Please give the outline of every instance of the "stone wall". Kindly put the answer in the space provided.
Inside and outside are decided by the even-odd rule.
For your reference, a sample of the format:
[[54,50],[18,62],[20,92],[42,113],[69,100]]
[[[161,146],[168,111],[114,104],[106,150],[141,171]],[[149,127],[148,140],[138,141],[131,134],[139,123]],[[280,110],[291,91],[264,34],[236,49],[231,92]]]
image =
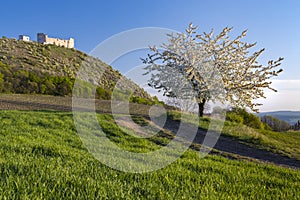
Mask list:
[[54,44],[58,46],[63,46],[67,48],[74,48],[74,39],[72,38],[68,39],[70,40],[65,40],[57,38],[51,38],[47,36],[49,35],[42,33],[38,33],[37,36],[37,41],[42,44]]

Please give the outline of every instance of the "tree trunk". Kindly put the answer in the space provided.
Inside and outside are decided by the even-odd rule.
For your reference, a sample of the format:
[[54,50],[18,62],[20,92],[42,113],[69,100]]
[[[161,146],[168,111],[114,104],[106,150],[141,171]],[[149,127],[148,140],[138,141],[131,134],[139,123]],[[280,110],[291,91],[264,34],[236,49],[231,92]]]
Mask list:
[[198,103],[199,108],[198,115],[199,117],[203,117],[204,108],[206,101],[206,99],[203,99],[201,103]]

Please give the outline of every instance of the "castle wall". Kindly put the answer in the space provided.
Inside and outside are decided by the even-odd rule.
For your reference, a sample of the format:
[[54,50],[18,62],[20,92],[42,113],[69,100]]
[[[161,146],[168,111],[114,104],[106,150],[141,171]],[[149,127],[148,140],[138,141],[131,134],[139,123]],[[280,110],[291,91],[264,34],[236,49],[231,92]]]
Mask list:
[[52,38],[48,37],[48,35],[42,33],[38,33],[37,38],[38,42],[44,44],[54,44],[58,46],[63,46],[67,48],[74,48],[74,39],[72,38],[68,39],[70,40],[65,40],[57,38]]

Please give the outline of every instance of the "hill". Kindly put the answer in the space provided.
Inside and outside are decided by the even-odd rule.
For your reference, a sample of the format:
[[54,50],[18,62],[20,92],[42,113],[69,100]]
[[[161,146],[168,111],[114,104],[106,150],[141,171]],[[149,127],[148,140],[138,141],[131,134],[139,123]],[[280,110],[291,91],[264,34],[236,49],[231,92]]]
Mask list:
[[[112,91],[119,79],[123,77],[120,72],[116,71],[112,67],[97,59],[75,49],[70,49],[53,45],[45,45],[34,42],[26,42],[13,39],[2,38],[0,41],[0,93],[39,94],[66,96],[71,96],[73,84],[79,69],[83,64],[89,66],[90,70],[86,71],[85,75],[82,80],[87,88],[85,91],[87,96],[91,95],[91,85],[97,85],[96,95],[102,99],[110,99]],[[124,94],[130,89],[134,90],[134,96],[151,101],[153,100],[148,93],[131,81],[125,78],[120,87]],[[99,81],[100,74],[104,74],[103,75]],[[78,91],[78,93],[83,93],[83,91]]]
[[287,122],[291,125],[294,125],[299,119],[300,121],[300,111],[275,111],[273,112],[262,112],[257,115],[262,116],[266,116],[264,115],[272,116],[281,120],[283,120]]

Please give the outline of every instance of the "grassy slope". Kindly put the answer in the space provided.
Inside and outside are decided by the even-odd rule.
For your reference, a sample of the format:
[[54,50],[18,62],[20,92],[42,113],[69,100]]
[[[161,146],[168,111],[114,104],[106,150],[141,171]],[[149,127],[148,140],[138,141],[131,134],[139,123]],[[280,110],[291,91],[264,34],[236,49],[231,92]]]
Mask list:
[[[285,132],[285,133],[262,130],[254,129],[247,126],[226,121],[223,128],[222,135],[232,137],[249,145],[264,149],[285,155],[293,158],[300,159],[300,132]],[[0,94],[0,109],[19,110],[46,110],[53,109],[63,111],[72,111],[72,99],[69,97],[61,97],[41,95],[27,95],[5,94]],[[137,104],[130,104],[130,112],[133,114],[137,114],[148,115],[149,106]],[[107,113],[111,113],[110,105],[111,101],[96,101],[96,107],[98,112]],[[199,126],[206,130],[209,125],[209,118],[203,118],[200,122]],[[174,120],[180,120],[179,112],[169,111],[169,117]],[[9,103],[5,101],[13,101],[13,103]]]
[[[246,144],[277,153],[300,160],[300,132],[276,132],[268,130],[264,130],[256,129],[240,124],[234,123],[225,120],[221,135],[234,138]],[[207,117],[203,117],[199,123],[199,127],[203,129],[208,129],[211,120]],[[173,112],[169,112],[169,117],[174,120],[179,120],[180,116],[178,112],[171,111]]]
[[[57,199],[61,198],[88,199],[99,197],[111,199],[121,198],[128,199],[150,198],[163,199],[203,199],[299,199],[300,179],[300,171],[263,164],[257,164],[243,161],[231,160],[216,156],[208,156],[201,160],[196,151],[189,150],[176,162],[161,170],[145,174],[133,174],[120,172],[105,166],[93,158],[83,146],[76,132],[72,119],[72,114],[67,112],[19,111],[0,111],[0,174],[0,198],[6,197],[13,199],[33,199],[42,198]],[[127,149],[132,149],[136,140],[128,136],[113,123],[110,115],[100,114],[99,119],[100,123],[106,128],[108,136],[120,145]],[[159,148],[153,140],[143,140],[139,145],[139,151],[147,151]],[[109,132],[113,132],[114,136],[110,136]]]
[[249,144],[257,147],[263,149],[288,156],[300,160],[300,148],[299,150],[300,142],[300,132],[276,132],[268,130],[263,130],[253,129],[248,127],[244,125],[231,124],[227,122],[230,125],[225,125],[223,131],[223,135],[230,136]]

